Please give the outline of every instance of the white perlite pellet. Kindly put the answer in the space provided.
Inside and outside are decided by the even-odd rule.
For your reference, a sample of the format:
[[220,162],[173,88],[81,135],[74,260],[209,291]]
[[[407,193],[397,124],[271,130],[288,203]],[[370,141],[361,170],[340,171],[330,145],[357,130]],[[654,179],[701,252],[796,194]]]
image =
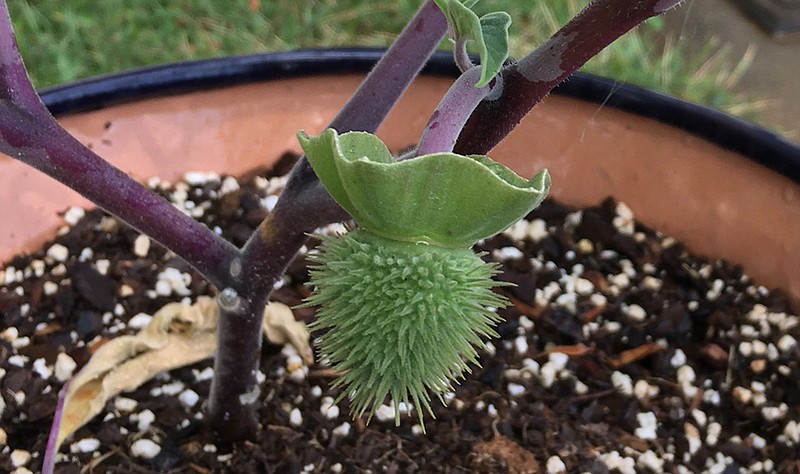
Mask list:
[[785,426],[782,435],[782,441],[788,444],[800,444],[800,423],[794,420],[790,420]]
[[493,250],[492,254],[498,261],[503,262],[511,260],[516,260],[524,258],[524,253],[519,249],[515,247],[510,246]]
[[213,367],[208,367],[200,371],[193,369],[193,374],[196,381],[199,382],[206,381],[212,379],[214,374]]
[[229,176],[224,178],[220,186],[219,191],[219,195],[222,196],[229,193],[239,190],[240,186],[237,180],[233,176]]
[[654,385],[650,385],[647,381],[639,379],[635,384],[633,389],[633,393],[636,398],[640,400],[644,400],[653,398],[657,396],[660,391],[659,387]]
[[334,436],[344,437],[348,436],[351,430],[351,424],[347,422],[345,422],[340,425],[335,428],[334,428],[332,432]]
[[145,235],[141,234],[134,240],[133,248],[133,252],[137,257],[143,258],[147,256],[150,248],[151,244],[150,238]]
[[612,451],[611,453],[603,454],[599,457],[610,471],[616,470],[622,474],[636,474],[635,463],[632,457],[623,456],[617,451]]
[[152,459],[160,453],[161,449],[160,445],[149,439],[140,439],[131,444],[131,454],[135,457],[146,459]]
[[515,383],[509,383],[507,387],[509,395],[512,397],[520,397],[526,393],[526,387],[523,385]]
[[57,262],[65,262],[69,256],[69,251],[67,247],[61,244],[54,244],[46,251],[46,255],[51,258]]
[[378,421],[385,422],[390,420],[394,420],[395,416],[395,407],[383,404],[376,410],[375,416]]
[[677,369],[677,380],[679,384],[683,386],[690,385],[694,383],[696,379],[696,375],[692,367],[687,365],[683,365]]
[[71,378],[77,366],[76,362],[67,354],[62,352],[57,355],[54,370],[54,374],[56,379],[61,382],[65,382]]
[[67,209],[64,215],[64,219],[66,223],[72,226],[76,225],[85,215],[85,209],[78,207],[71,207]]
[[552,456],[547,460],[546,464],[547,474],[559,474],[566,473],[566,466],[559,456]]
[[178,394],[183,391],[185,387],[184,383],[178,380],[168,384],[163,385],[153,390],[158,390],[158,394],[157,396],[162,394],[168,396],[174,396]]
[[28,359],[27,357],[20,355],[15,355],[8,357],[7,362],[11,365],[19,367],[24,367],[25,363]]
[[648,469],[656,473],[664,472],[664,464],[665,460],[660,457],[653,450],[648,450],[640,455],[637,459],[636,464],[641,467]]
[[684,431],[688,444],[689,453],[693,455],[697,452],[702,445],[702,441],[700,437],[700,433],[697,427],[690,423],[684,423]]
[[186,183],[192,186],[201,186],[209,182],[215,182],[220,180],[220,176],[216,172],[194,171],[189,171],[184,174],[183,179]]
[[13,467],[20,467],[26,465],[30,460],[32,456],[30,452],[25,450],[20,449],[16,449],[11,452],[10,457],[11,462]]
[[46,281],[43,285],[43,291],[45,295],[50,296],[55,294],[58,290],[58,284],[55,283],[51,281]]
[[611,382],[613,387],[621,394],[627,396],[633,395],[633,385],[632,380],[630,376],[620,371],[616,371],[611,374]]
[[151,410],[147,409],[137,414],[131,415],[131,419],[137,421],[137,428],[140,433],[146,431],[155,420],[155,415]]
[[670,365],[675,368],[682,366],[687,363],[687,359],[685,353],[680,349],[676,349],[673,356],[670,360]]
[[657,432],[658,422],[656,416],[653,412],[643,412],[636,415],[637,420],[639,424],[639,427],[635,429],[634,433],[638,438],[653,440],[657,439]]
[[743,404],[748,404],[752,400],[753,396],[752,391],[744,387],[737,386],[732,389],[731,393],[734,397],[738,401]]
[[634,321],[637,322],[641,322],[645,320],[647,315],[646,311],[641,306],[636,304],[630,305],[624,305],[622,309],[624,313]]
[[783,418],[788,412],[788,407],[786,403],[782,403],[777,406],[769,406],[761,408],[761,414],[764,419],[771,422],[779,420]]
[[134,410],[139,403],[135,400],[130,398],[119,396],[114,399],[114,403],[115,409],[121,412],[130,412]]
[[720,434],[722,433],[722,427],[720,423],[716,422],[711,422],[708,426],[706,434],[706,439],[705,441],[708,446],[713,447],[718,443]]
[[707,423],[708,419],[706,413],[698,409],[694,409],[691,413],[693,418],[699,427],[705,427]]
[[183,272],[175,268],[169,267],[158,274],[155,289],[156,293],[161,296],[169,296],[173,294],[180,296],[189,296],[191,292],[188,287],[191,283],[191,275]]
[[0,339],[2,339],[9,342],[13,341],[19,337],[19,332],[17,328],[12,326],[3,331],[0,335]]
[[303,419],[301,411],[297,408],[293,408],[289,415],[289,421],[292,426],[298,427],[302,425]]
[[46,380],[49,379],[53,372],[51,368],[47,364],[45,358],[39,358],[33,361],[32,370],[38,374],[41,378]]
[[129,320],[127,324],[129,328],[136,329],[141,329],[148,325],[152,320],[154,316],[144,313],[138,313]]
[[782,352],[788,352],[792,350],[797,344],[797,340],[792,336],[788,334],[784,334],[780,339],[777,344],[777,348]]
[[179,401],[186,407],[191,408],[195,406],[198,402],[200,397],[196,392],[190,389],[188,389],[181,392],[178,396]]
[[335,419],[340,415],[340,410],[338,406],[334,404],[334,398],[326,396],[321,401],[320,411],[322,415],[329,419]]
[[75,453],[87,453],[95,451],[100,447],[100,441],[95,438],[84,438],[80,440],[75,442],[70,445],[70,452]]
[[514,348],[517,355],[523,356],[527,354],[529,347],[527,340],[524,336],[519,336],[514,339],[513,345],[514,343]]

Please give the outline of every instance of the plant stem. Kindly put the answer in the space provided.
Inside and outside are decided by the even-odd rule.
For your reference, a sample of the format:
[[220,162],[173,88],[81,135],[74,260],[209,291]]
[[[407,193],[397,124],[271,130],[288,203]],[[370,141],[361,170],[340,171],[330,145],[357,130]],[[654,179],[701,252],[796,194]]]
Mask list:
[[468,38],[462,37],[455,42],[454,47],[454,59],[461,72],[463,73],[472,68],[474,64],[471,59],[467,50],[467,46]]
[[158,241],[167,248],[186,260],[215,285],[224,284],[229,263],[237,253],[236,248],[193,219],[178,210],[168,202],[89,150],[61,127],[43,105],[29,81],[14,38],[6,3],[2,1],[0,5],[0,152],[36,168],[73,189],[97,205],[138,230]]
[[466,154],[470,153],[485,154],[501,141],[522,119],[525,115],[557,85],[605,47],[634,27],[651,17],[658,15],[680,3],[683,0],[595,0],[545,42],[520,61],[504,68],[501,73],[504,82],[502,95],[495,100],[483,102],[467,122],[455,148],[456,153]]
[[486,96],[497,89],[498,83],[497,78],[493,79],[489,84],[481,88],[474,87],[481,78],[481,67],[472,67],[459,77],[453,84],[437,106],[426,125],[416,150],[415,156],[444,152],[451,152],[464,125],[474,110]]
[[[221,311],[218,330],[218,345],[209,403],[208,417],[211,427],[224,439],[230,441],[251,437],[255,433],[256,405],[246,395],[258,390],[255,375],[258,370],[261,345],[261,316],[274,284],[307,239],[307,233],[321,226],[346,219],[347,215],[325,191],[305,158],[301,158],[295,166],[275,208],[243,247],[241,256],[242,274],[236,280],[236,290],[246,304],[241,312]],[[422,68],[446,32],[446,20],[432,1],[427,0],[329,126],[341,132],[356,130],[374,132],[396,102]]]

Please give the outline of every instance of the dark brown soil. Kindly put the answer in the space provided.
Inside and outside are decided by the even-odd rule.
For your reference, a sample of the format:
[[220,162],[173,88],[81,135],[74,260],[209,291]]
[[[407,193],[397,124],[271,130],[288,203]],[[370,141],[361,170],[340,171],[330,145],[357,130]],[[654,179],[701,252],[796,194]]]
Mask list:
[[[538,472],[599,473],[698,472],[721,473],[758,472],[800,473],[800,345],[800,318],[791,314],[782,293],[755,286],[737,266],[692,257],[681,244],[635,224],[624,206],[608,200],[594,208],[575,211],[548,201],[522,222],[477,247],[503,266],[499,279],[517,284],[500,290],[514,303],[499,313],[506,319],[498,328],[501,338],[488,343],[480,364],[447,398],[449,407],[435,406],[436,420],[426,420],[424,435],[414,414],[395,428],[390,406],[368,426],[350,418],[346,401],[330,407],[332,371],[324,365],[287,373],[287,350],[269,346],[263,350],[261,428],[255,440],[233,447],[218,446],[203,427],[202,403],[209,391],[210,360],[165,374],[107,404],[106,412],[74,434],[63,446],[56,473],[239,472]],[[53,241],[69,250],[63,262],[52,242],[35,254],[15,258],[5,266],[0,293],[0,472],[38,472],[61,382],[55,377],[68,355],[80,368],[101,342],[132,331],[126,321],[140,313],[152,314],[169,301],[213,293],[213,289],[180,260],[153,243],[144,259],[133,254],[137,233],[94,210]],[[159,185],[164,193],[239,246],[264,216],[281,186],[280,179],[242,178],[240,190],[219,179],[193,180],[194,185],[176,188]],[[305,260],[299,257],[273,298],[294,306],[307,296]],[[157,290],[159,274],[169,267],[191,275],[188,296]],[[131,445],[142,438],[156,442],[161,451],[150,460],[132,455]],[[313,319],[313,309],[300,309],[297,318]],[[192,406],[193,391],[201,400]]]

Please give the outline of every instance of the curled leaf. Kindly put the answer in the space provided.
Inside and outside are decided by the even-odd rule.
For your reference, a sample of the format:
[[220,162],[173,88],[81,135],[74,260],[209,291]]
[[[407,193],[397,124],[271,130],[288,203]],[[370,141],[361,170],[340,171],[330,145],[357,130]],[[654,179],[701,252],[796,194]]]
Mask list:
[[165,306],[156,313],[150,323],[135,336],[121,336],[106,343],[95,352],[90,360],[71,381],[66,395],[55,449],[73,432],[100,413],[109,399],[121,392],[133,390],[160,372],[191,364],[210,357],[216,348],[216,334],[217,316],[216,305],[212,298],[202,296],[193,306],[172,303]]
[[[160,372],[166,371],[192,364],[211,357],[217,348],[216,332],[218,315],[218,307],[213,298],[201,295],[193,305],[174,303],[167,304],[153,315],[152,320],[136,335],[122,336],[109,341],[96,350],[89,361],[70,382],[63,396],[63,406],[53,422],[57,432],[54,445],[49,447],[45,458],[51,459],[66,438],[102,411],[108,400],[122,392],[134,390]],[[303,324],[294,320],[290,308],[280,303],[269,303],[264,314],[263,331],[268,340],[276,344],[291,343],[308,363],[312,360],[312,352],[309,342],[309,335]]]
[[479,18],[469,7],[476,2],[463,2],[459,0],[434,0],[446,17],[456,39],[464,39],[472,41],[475,46],[480,57],[482,69],[480,81],[475,86],[479,88],[485,86],[499,72],[509,53],[508,40],[509,36],[508,29],[511,23],[511,16],[505,12],[493,12]]

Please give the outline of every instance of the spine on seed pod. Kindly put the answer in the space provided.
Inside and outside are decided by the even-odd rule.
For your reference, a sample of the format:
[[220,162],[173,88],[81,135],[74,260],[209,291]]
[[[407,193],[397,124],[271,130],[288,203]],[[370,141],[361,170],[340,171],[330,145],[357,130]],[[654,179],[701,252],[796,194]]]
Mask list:
[[[387,396],[397,403],[414,404],[421,422],[425,411],[433,415],[430,402],[432,396],[441,398],[477,359],[477,351],[484,338],[496,336],[492,328],[500,319],[492,309],[506,306],[506,299],[492,291],[497,265],[486,263],[470,249],[475,242],[501,231],[539,204],[548,192],[550,180],[546,169],[528,181],[485,156],[436,153],[397,162],[377,136],[357,131],[340,135],[330,129],[315,138],[301,132],[297,135],[310,163],[328,192],[354,219],[359,228],[339,238],[324,238],[319,253],[313,254],[310,285],[314,293],[305,304],[321,306],[312,328],[323,333],[316,341],[321,356],[344,374],[335,382],[352,401],[353,416],[372,415]],[[399,424],[399,409],[394,412]]]

